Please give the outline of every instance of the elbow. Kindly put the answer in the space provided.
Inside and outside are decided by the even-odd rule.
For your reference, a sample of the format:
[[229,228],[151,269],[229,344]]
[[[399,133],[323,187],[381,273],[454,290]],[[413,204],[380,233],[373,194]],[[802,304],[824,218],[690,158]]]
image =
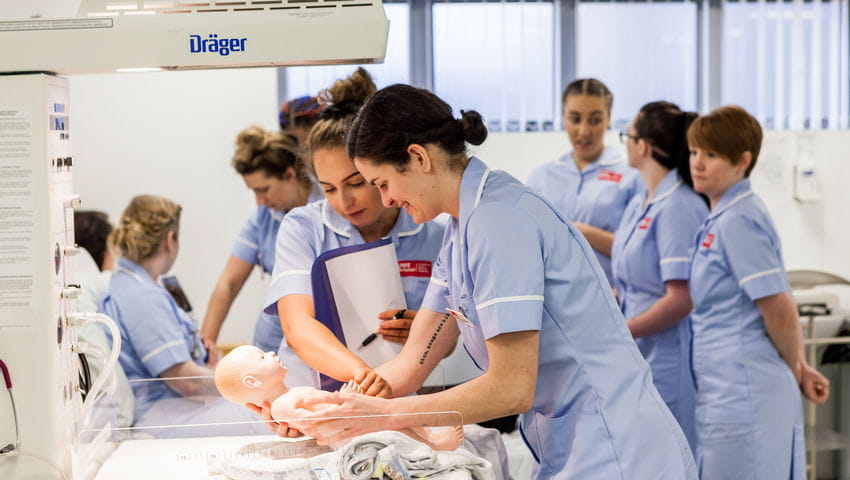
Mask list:
[[534,389],[533,386],[530,390],[522,391],[517,391],[514,395],[502,397],[507,400],[505,407],[507,406],[505,415],[519,415],[528,412],[533,407],[534,399]]

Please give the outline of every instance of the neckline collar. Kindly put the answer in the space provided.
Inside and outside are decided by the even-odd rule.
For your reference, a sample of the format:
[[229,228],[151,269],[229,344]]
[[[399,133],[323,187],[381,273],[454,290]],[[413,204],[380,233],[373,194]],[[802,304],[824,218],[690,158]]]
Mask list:
[[[338,235],[348,238],[357,238],[362,239],[362,236],[355,226],[348,221],[337,214],[330,206],[326,199],[321,204],[322,218],[323,222],[326,227]],[[396,220],[388,235],[382,238],[392,237],[392,238],[416,235],[423,230],[425,224],[417,224],[413,220],[403,209],[399,209],[398,215]]]
[[609,146],[605,146],[605,147],[597,160],[591,163],[583,170],[579,170],[574,158],[574,151],[570,152],[562,158],[562,160],[566,166],[576,173],[583,174],[595,171],[602,168],[621,164],[622,160],[615,149]]
[[118,266],[117,271],[122,272],[127,274],[141,284],[147,283],[146,280],[151,283],[155,283],[146,270],[137,263],[122,257],[118,259]]
[[650,205],[661,202],[674,193],[678,188],[682,186],[684,182],[679,176],[677,171],[673,169],[664,177],[656,190],[654,197],[646,205]]
[[708,218],[715,218],[741,200],[754,194],[751,188],[751,183],[749,178],[744,178],[733,185],[722,195],[720,200],[710,213]]
[[461,181],[460,193],[459,220],[461,225],[465,225],[472,212],[479,204],[483,194],[486,183],[490,173],[490,168],[483,162],[475,157],[471,157],[468,164],[463,173]]

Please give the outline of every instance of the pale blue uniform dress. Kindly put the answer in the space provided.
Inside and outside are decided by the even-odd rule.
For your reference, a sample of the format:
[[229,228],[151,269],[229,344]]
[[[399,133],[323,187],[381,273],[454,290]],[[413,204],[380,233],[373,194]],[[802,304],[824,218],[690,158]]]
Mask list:
[[[260,267],[262,274],[272,274],[275,260],[275,247],[279,226],[286,212],[279,212],[264,206],[258,206],[253,215],[244,223],[230,254],[246,262]],[[279,319],[276,315],[270,315],[261,311],[255,326],[253,344],[264,351],[277,351],[283,338],[282,330]],[[311,193],[309,201],[314,201],[322,198],[322,194],[315,189]]]
[[727,190],[697,233],[689,283],[694,304],[691,317],[693,333],[693,368],[697,391],[696,415],[698,436],[697,459],[703,480],[801,480],[805,478],[805,456],[801,396],[795,378],[767,335],[763,318],[755,300],[790,290],[781,253],[780,242],[765,204],[752,192],[749,179],[743,179]]
[[[676,170],[671,170],[659,185],[653,198],[644,206],[646,196],[642,191],[632,199],[615,234],[612,250],[612,270],[620,304],[625,318],[630,319],[646,311],[666,294],[665,282],[676,280],[687,280],[690,273],[690,255],[693,238],[708,213],[708,207],[702,198],[683,182]],[[695,395],[690,363],[691,337],[689,317],[685,317],[674,325],[658,333],[636,339],[637,346],[651,367],[654,384],[684,431],[692,449],[696,447],[696,435],[694,415]]]
[[[316,258],[324,252],[342,247],[366,243],[357,228],[334,211],[326,200],[291,210],[282,222],[277,241],[277,255],[272,279],[267,295],[265,313],[277,315],[277,301],[286,295],[299,294],[313,296],[311,281],[311,269]],[[400,210],[395,224],[388,234],[396,249],[396,256],[399,261],[411,261],[430,270],[440,250],[445,225],[434,221],[417,225],[404,210]],[[313,386],[319,389],[318,374],[299,358],[284,339],[278,354],[287,367],[287,386]],[[418,309],[428,284],[430,276],[409,275],[402,278],[406,304],[410,309]]]
[[[117,323],[121,336],[120,364],[129,380],[158,378],[163,371],[189,360],[203,367],[206,354],[195,324],[177,304],[169,293],[152,279],[148,273],[138,264],[125,258],[119,258],[117,269],[111,277],[109,288],[99,307],[99,311],[111,317]],[[152,382],[132,382],[136,402],[134,415],[137,420],[158,400],[181,397],[178,393],[169,388],[162,381]]]
[[696,479],[694,460],[684,435],[652,383],[650,369],[633,342],[601,268],[585,238],[537,194],[503,171],[490,171],[482,161],[472,157],[461,179],[460,218],[449,221],[443,246],[422,306],[438,313],[450,308],[465,314],[469,323],[457,320],[465,347],[482,370],[489,368],[486,340],[504,333],[539,330],[538,374],[532,410],[519,416],[521,432],[536,460],[535,479],[619,479],[623,480]]
[[[617,228],[625,209],[632,197],[644,188],[642,180],[636,169],[629,167],[622,152],[607,146],[600,157],[582,171],[577,168],[571,152],[554,161],[537,167],[529,177],[527,185],[539,193],[565,218],[571,221],[585,223],[604,230],[612,232]],[[610,257],[595,250],[598,260],[611,284],[613,285]]]

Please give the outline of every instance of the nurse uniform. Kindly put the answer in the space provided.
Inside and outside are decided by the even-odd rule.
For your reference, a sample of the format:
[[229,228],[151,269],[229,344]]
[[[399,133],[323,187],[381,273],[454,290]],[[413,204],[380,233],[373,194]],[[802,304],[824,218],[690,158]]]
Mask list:
[[[286,213],[273,210],[261,204],[244,224],[231,251],[231,255],[253,265],[259,266],[263,274],[272,274],[275,260],[275,244],[280,223]],[[253,344],[264,351],[277,351],[283,338],[280,322],[277,316],[260,312],[255,327]],[[309,198],[310,202],[322,199],[321,193],[314,187]]]
[[697,233],[689,283],[694,303],[691,319],[693,331],[693,368],[697,391],[696,415],[698,438],[697,459],[703,480],[737,479],[742,480],[803,480],[805,476],[805,458],[801,395],[794,377],[769,338],[756,300],[790,290],[781,254],[781,246],[773,223],[763,202],[752,192],[749,179],[742,179],[725,192]]
[[520,431],[536,460],[535,479],[676,479],[697,479],[693,457],[684,435],[652,383],[650,369],[633,342],[601,268],[585,238],[537,194],[503,171],[490,171],[482,161],[472,157],[461,179],[460,219],[452,219],[422,307],[438,312],[451,308],[465,317],[457,319],[465,347],[481,368],[488,368],[487,340],[503,333],[539,330],[538,375],[532,409],[520,416]]
[[132,385],[135,399],[134,418],[140,419],[158,400],[181,397],[178,393],[168,387],[162,382],[132,382],[133,380],[157,378],[164,371],[176,365],[189,361],[203,367],[207,353],[202,344],[196,325],[176,303],[173,298],[163,287],[156,283],[139,264],[124,258],[119,258],[117,269],[111,278],[109,288],[99,306],[99,311],[115,320],[121,335],[120,363]]
[[[311,281],[311,268],[316,258],[324,252],[342,247],[366,243],[357,228],[336,213],[325,200],[292,209],[282,222],[278,234],[273,278],[268,290],[265,312],[277,318],[277,301],[286,295],[299,294],[313,296]],[[411,262],[418,268],[402,270],[402,281],[407,307],[418,310],[427,287],[432,265],[440,250],[445,225],[434,221],[417,225],[404,210],[400,210],[395,224],[388,234],[394,245],[399,262]],[[279,355],[288,368],[287,385],[320,387],[318,373],[301,360],[284,340],[280,347]]]
[[[570,152],[557,160],[537,167],[530,176],[527,185],[537,192],[552,205],[561,216],[571,221],[584,223],[611,232],[616,230],[626,207],[632,197],[644,188],[642,180],[636,169],[629,167],[622,152],[611,147],[606,147],[600,157],[580,172]],[[611,259],[602,253],[595,251],[598,260],[612,286]]]
[[[621,308],[626,319],[630,319],[648,310],[666,293],[665,281],[687,280],[690,272],[690,251],[693,238],[708,213],[706,202],[682,181],[676,170],[671,170],[658,186],[655,196],[644,206],[646,196],[641,192],[632,199],[615,234],[612,250],[612,270]],[[694,418],[695,394],[690,365],[691,337],[689,318],[685,317],[666,330],[634,340],[651,368],[654,384],[686,435],[693,451],[696,435]]]

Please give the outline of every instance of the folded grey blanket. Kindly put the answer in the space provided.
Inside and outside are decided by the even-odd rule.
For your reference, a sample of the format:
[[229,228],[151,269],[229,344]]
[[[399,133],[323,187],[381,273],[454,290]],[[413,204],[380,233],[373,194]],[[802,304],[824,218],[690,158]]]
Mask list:
[[487,461],[461,448],[451,452],[436,452],[429,447],[399,432],[385,431],[363,435],[352,440],[337,452],[337,466],[343,480],[369,480],[377,470],[381,475],[378,459],[379,452],[389,446],[394,446],[401,465],[410,478],[423,478],[436,477],[453,471],[464,472],[474,480],[494,480],[492,465]]

